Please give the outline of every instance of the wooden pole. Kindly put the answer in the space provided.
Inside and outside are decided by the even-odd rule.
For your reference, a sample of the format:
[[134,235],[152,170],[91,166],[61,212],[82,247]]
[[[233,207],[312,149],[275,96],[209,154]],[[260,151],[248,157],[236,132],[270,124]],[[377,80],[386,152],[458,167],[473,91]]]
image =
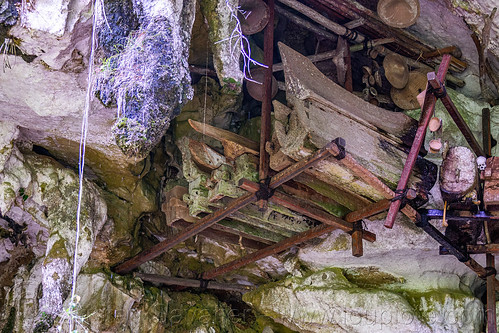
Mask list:
[[[276,192],[269,200],[274,203],[294,211],[312,218],[325,224],[333,225],[333,226],[346,232],[354,232],[353,224],[332,215],[322,210],[307,204],[281,192]],[[239,185],[241,188],[251,193],[255,193],[259,188],[258,184],[244,179],[242,179]],[[375,235],[365,230],[361,235],[367,240],[373,242],[375,241]],[[365,214],[370,212],[364,211]]]
[[264,62],[267,67],[265,71],[263,86],[264,84],[264,94],[262,103],[261,118],[260,154],[259,167],[259,179],[262,181],[268,178],[270,157],[265,148],[268,141],[270,141],[271,131],[272,90],[272,80],[273,52],[274,16],[274,0],[267,0],[267,5],[269,9],[269,22],[266,27],[264,33]]
[[490,110],[489,108],[486,108],[482,109],[482,128],[483,148],[485,152],[485,157],[490,157],[491,155],[491,141],[490,114]]
[[478,156],[484,156],[486,155],[484,151],[477,141],[469,127],[446,92],[442,81],[435,77],[428,80],[429,85],[433,88],[434,91],[441,91],[445,93],[439,97],[441,101],[459,129],[474,152]]
[[[157,244],[119,265],[114,268],[115,272],[122,274],[128,273],[142,264],[160,255],[171,248],[206,229],[237,211],[253,202],[257,201],[257,195],[253,193],[248,193],[231,202],[226,206],[204,217],[197,222],[191,225],[178,234]],[[330,142],[321,149],[312,155],[296,163],[282,171],[273,177],[269,184],[269,189],[275,189],[287,181],[292,179],[310,167],[315,163],[324,159],[332,155],[337,156],[340,152],[337,146],[334,142]]]
[[[332,224],[331,225],[323,224],[322,225],[315,227],[261,250],[252,253],[221,266],[210,271],[205,272],[203,276],[204,279],[211,279],[242,267],[250,263],[261,259],[271,255],[279,253],[295,245],[336,230],[339,226]],[[368,208],[361,211],[352,212],[356,213],[350,216],[349,220],[352,220],[354,217],[360,219],[364,218],[376,213],[380,206],[375,203]],[[249,184],[248,189],[252,188],[251,182],[246,181],[242,183]],[[363,235],[365,240],[367,238]],[[362,240],[361,236],[360,243]]]
[[314,33],[321,37],[334,41],[338,39],[337,35],[331,33],[327,31],[321,27],[311,23],[308,21],[286,10],[282,6],[275,5],[275,11],[281,15],[288,19],[294,23]]
[[[491,274],[493,275],[488,276],[486,280],[487,288],[487,327],[489,333],[497,332],[496,315],[496,296],[495,287],[496,281],[495,274]],[[486,253],[486,264],[489,269],[495,270],[495,259],[492,254]]]
[[[406,161],[397,187],[397,191],[403,191],[406,187],[411,173],[422,145],[424,141],[429,121],[433,114],[436,102],[435,94],[427,88],[424,102],[418,127],[416,132],[415,137]],[[441,82],[444,80],[447,72],[450,61],[450,55],[446,54],[443,58],[437,74],[436,76],[434,72],[428,73],[428,79],[430,80],[434,77]],[[385,227],[392,228],[401,205],[401,200],[396,200],[391,203],[385,223]]]
[[351,40],[355,43],[361,43],[365,40],[364,36],[363,36],[332,21],[328,19],[319,13],[312,9],[297,1],[293,0],[280,0],[278,1],[292,8],[308,17],[338,35],[346,37]]

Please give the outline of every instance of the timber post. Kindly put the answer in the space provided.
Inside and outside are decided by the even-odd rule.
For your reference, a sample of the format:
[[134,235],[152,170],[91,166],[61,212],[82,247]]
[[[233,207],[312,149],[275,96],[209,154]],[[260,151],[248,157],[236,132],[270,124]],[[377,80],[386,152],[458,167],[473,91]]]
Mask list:
[[[429,83],[427,87],[423,106],[420,119],[413,143],[404,166],[401,177],[398,184],[396,192],[400,192],[405,191],[411,172],[415,165],[417,157],[424,141],[429,121],[433,114],[437,98],[436,94]],[[443,56],[443,58],[438,70],[438,75],[433,72],[428,73],[428,82],[436,79],[441,82],[444,80],[450,63],[451,56],[447,54]],[[385,227],[392,228],[396,217],[401,205],[401,200],[396,200],[391,203],[385,223]]]

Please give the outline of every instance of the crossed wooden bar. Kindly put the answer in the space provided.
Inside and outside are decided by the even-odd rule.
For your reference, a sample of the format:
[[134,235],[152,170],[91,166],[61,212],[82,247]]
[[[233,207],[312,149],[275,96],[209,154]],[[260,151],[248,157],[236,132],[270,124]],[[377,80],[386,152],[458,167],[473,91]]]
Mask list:
[[[336,139],[309,157],[300,161],[277,174],[271,178],[267,188],[263,187],[262,183],[253,185],[249,182],[243,182],[243,188],[245,187],[250,191],[227,205],[186,228],[180,233],[155,245],[148,249],[143,251],[134,257],[115,267],[115,271],[121,274],[129,272],[146,262],[156,257],[180,243],[197,234],[221,220],[229,216],[233,213],[250,204],[258,201],[262,199],[261,195],[263,190],[269,193],[264,193],[266,197],[274,198],[271,192],[281,185],[295,177],[319,161],[331,156],[338,157],[344,155],[344,149],[337,142],[344,141]],[[301,207],[288,196],[277,194],[274,199],[287,206],[309,216],[316,218],[320,221],[328,224],[332,228],[315,229],[300,234],[292,238],[294,243],[288,246],[302,242],[306,239],[310,239],[310,232],[316,233],[322,229],[322,234],[338,228],[351,233],[357,232],[355,236],[357,247],[363,244],[358,240],[361,233],[364,239],[371,241],[375,241],[375,235],[358,227],[353,224],[340,219],[312,207]],[[273,245],[271,247],[280,246],[285,242],[289,243],[289,239]],[[381,202],[382,210],[386,209],[387,202]],[[353,251],[358,255],[363,251],[358,248]],[[371,208],[373,211],[378,212],[377,208]],[[357,212],[357,217],[362,215]]]
[[[437,99],[439,98],[464,136],[470,146],[477,156],[485,156],[484,152],[450,98],[447,94],[443,83],[451,60],[451,55],[445,54],[443,57],[437,73],[431,72],[427,74],[428,82],[423,106],[417,130],[409,153],[400,178],[396,191],[400,192],[405,190],[411,173],[413,169],[418,155],[425,138],[426,131],[431,117],[433,115]],[[395,200],[391,203],[384,226],[388,228],[392,228],[396,217],[402,202],[401,200]]]

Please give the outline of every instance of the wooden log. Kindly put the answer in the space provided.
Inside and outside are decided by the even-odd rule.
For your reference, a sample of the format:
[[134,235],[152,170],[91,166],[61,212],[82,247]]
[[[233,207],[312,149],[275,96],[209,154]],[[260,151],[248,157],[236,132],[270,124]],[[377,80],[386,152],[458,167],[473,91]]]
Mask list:
[[253,289],[251,286],[239,284],[231,283],[221,283],[214,281],[206,281],[206,285],[203,285],[203,281],[199,280],[190,279],[174,277],[170,277],[161,275],[140,273],[134,273],[134,277],[138,277],[144,281],[161,284],[186,287],[193,288],[210,289],[244,293],[251,291]]
[[[335,41],[337,40],[337,35],[331,33],[327,31],[321,27],[314,24],[286,10],[282,7],[278,5],[275,5],[275,11],[281,15],[288,19],[294,23],[314,33],[323,38]],[[273,69],[274,73],[277,70]]]
[[352,238],[352,255],[356,257],[359,257],[363,256],[363,249],[362,236],[363,230],[361,229],[359,230],[354,230],[351,236]]
[[[352,34],[352,31],[332,21],[321,15],[321,14],[299,2],[294,0],[280,0],[278,1],[294,9],[308,17],[338,35],[343,36],[347,36]],[[352,41],[356,43],[362,43],[365,38],[359,34],[353,33],[352,37]]]

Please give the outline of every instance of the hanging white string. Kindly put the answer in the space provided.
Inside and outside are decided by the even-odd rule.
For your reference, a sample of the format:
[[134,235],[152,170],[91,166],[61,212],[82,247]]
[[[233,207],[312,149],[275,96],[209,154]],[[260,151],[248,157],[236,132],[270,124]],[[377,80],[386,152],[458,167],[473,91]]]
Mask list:
[[[88,129],[88,119],[93,87],[94,54],[94,52],[96,45],[96,19],[95,10],[98,0],[96,0],[94,4],[94,13],[92,23],[91,50],[89,59],[88,70],[88,80],[85,103],[82,121],[81,133],[79,151],[79,166],[78,170],[79,174],[79,186],[76,219],[76,233],[73,260],[73,264],[72,283],[70,301],[70,307],[75,305],[75,298],[76,282],[78,270],[77,263],[79,238],[80,234],[80,219],[83,188],[85,159],[85,152]],[[73,332],[74,323],[73,318],[70,316],[69,320],[70,332]]]
[[[243,35],[240,21],[236,13],[241,10],[239,6],[234,8],[229,2],[229,0],[226,0],[225,3],[229,9],[231,14],[231,20],[233,19],[236,23],[235,27],[230,36],[214,43],[216,44],[221,43],[229,40],[230,52],[232,57],[238,60],[240,55],[242,55],[243,61],[243,75],[246,80],[259,84],[263,84],[252,79],[250,68],[251,64],[257,65],[268,69],[268,66],[257,61],[251,58],[251,49],[249,40]],[[240,54],[236,54],[237,45],[240,49]],[[241,14],[245,15],[244,10]]]

